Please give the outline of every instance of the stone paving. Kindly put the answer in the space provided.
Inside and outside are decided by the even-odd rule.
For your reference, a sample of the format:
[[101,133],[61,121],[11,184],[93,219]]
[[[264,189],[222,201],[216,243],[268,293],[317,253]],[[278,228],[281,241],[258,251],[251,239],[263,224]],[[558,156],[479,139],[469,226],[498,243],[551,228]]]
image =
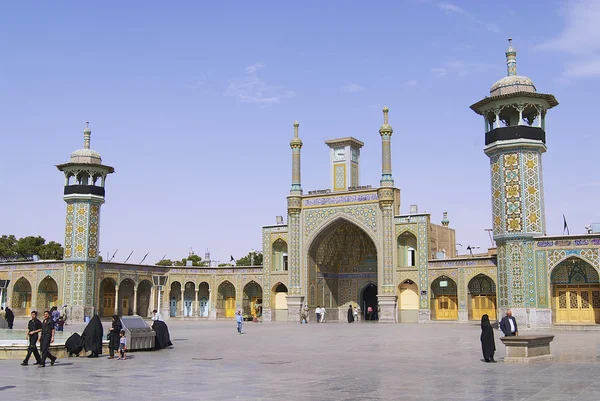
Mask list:
[[[600,400],[600,332],[578,332],[556,331],[552,351],[556,358],[554,362],[529,365],[503,364],[504,346],[496,337],[498,363],[488,364],[482,361],[479,339],[480,330],[477,324],[435,323],[428,324],[312,323],[305,325],[293,323],[245,323],[243,336],[237,334],[234,322],[197,322],[169,321],[174,348],[155,352],[132,352],[126,361],[80,358],[62,358],[54,367],[38,368],[34,366],[22,367],[17,360],[0,361],[0,400],[282,400],[499,400],[503,401],[520,400]],[[67,326],[69,330],[81,332],[84,324]],[[25,321],[18,321],[16,327],[25,326]]]

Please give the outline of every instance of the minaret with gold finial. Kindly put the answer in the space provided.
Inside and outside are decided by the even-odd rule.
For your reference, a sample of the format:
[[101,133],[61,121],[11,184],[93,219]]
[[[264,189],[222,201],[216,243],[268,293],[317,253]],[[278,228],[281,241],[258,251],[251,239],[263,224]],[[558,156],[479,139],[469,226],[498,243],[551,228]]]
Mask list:
[[300,155],[302,146],[302,142],[298,135],[299,124],[296,120],[293,125],[294,127],[294,136],[290,143],[292,154],[292,183],[290,194],[287,199],[288,217],[288,229],[291,234],[288,243],[288,259],[289,289],[287,298],[288,312],[288,321],[298,322],[305,297],[302,290],[302,281],[300,251],[301,247],[300,240],[300,228],[302,204],[301,170],[300,163]]
[[507,309],[511,309],[519,324],[527,324],[533,328],[549,327],[552,322],[548,288],[542,288],[536,280],[536,264],[534,254],[534,238],[545,234],[546,229],[542,173],[542,155],[546,150],[546,112],[559,104],[553,95],[539,93],[530,78],[517,75],[516,52],[509,38],[509,46],[506,51],[507,75],[492,85],[489,96],[472,105],[471,109],[484,118],[485,128],[485,152],[490,159],[492,203],[493,232],[498,248],[498,263],[497,318],[501,317]]
[[[114,173],[114,168],[103,164],[100,155],[90,148],[91,131],[87,122],[84,134],[83,148],[72,153],[69,162],[56,166],[65,176],[63,200],[67,203],[64,250],[65,276],[63,298],[58,304],[67,304],[71,309],[70,317],[75,321],[84,321],[85,317],[99,312],[93,309],[96,298],[96,270],[99,257],[99,238],[100,208],[105,201],[105,182],[108,175]],[[114,313],[118,314],[117,302],[111,305],[114,309]]]

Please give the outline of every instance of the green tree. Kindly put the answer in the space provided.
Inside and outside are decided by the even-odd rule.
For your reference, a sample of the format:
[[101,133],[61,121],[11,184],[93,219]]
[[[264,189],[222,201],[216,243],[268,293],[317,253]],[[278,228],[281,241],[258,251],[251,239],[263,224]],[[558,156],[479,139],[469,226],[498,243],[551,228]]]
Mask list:
[[221,263],[217,265],[219,266],[217,267],[228,267],[232,266],[231,264],[227,263]]
[[252,253],[253,255],[253,265],[256,266],[262,266],[263,262],[263,257],[262,253],[256,252],[250,252],[248,255],[243,257],[236,261],[236,265],[239,266],[251,266],[252,258]]
[[155,265],[162,266],[173,266],[173,261],[172,261],[169,259],[163,259],[155,264]]
[[33,255],[38,255],[41,259],[54,260],[62,260],[63,256],[64,250],[61,244],[51,240],[48,244],[42,236],[29,236],[17,239],[14,235],[2,235],[0,238],[0,257],[22,259],[24,259]]

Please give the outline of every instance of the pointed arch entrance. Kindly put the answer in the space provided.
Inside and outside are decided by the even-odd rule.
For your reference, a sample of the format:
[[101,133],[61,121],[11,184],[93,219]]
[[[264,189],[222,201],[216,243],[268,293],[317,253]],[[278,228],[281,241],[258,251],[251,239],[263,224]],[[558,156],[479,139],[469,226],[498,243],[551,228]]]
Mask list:
[[100,316],[105,317],[109,317],[118,312],[115,308],[116,296],[116,285],[115,281],[111,278],[104,278],[100,284],[99,290],[100,308]]
[[552,271],[550,279],[552,285],[553,297],[553,312],[555,323],[564,324],[600,324],[600,283],[598,271],[586,261],[577,257],[571,257],[559,263]]
[[18,316],[26,316],[30,314],[31,310],[32,287],[29,281],[25,277],[21,277],[15,283],[13,287],[12,301],[12,305],[13,313]]
[[288,288],[284,284],[279,282],[272,287],[271,302],[272,320],[277,321],[287,321],[288,312],[287,301]]
[[441,276],[434,280],[431,285],[431,289],[432,297],[431,301],[432,309],[432,318],[436,320],[458,320],[458,305],[457,286],[455,281],[449,277],[445,276]]
[[217,318],[231,318],[235,316],[236,306],[236,291],[234,286],[230,281],[225,281],[218,286],[217,310]]
[[469,281],[468,288],[471,300],[470,306],[471,318],[473,320],[481,320],[481,318],[484,314],[488,315],[490,320],[497,320],[496,307],[496,285],[492,279],[488,276],[483,274],[478,274]]
[[244,286],[243,293],[243,301],[242,305],[243,309],[243,313],[245,316],[260,317],[262,316],[262,287],[253,280]]
[[49,310],[53,306],[57,306],[58,298],[58,286],[55,280],[51,276],[46,276],[40,283],[38,287],[37,304],[37,308],[40,310]]
[[[363,297],[377,310],[377,248],[371,236],[356,224],[344,218],[339,218],[328,225],[315,236],[308,249],[307,267],[308,271],[307,302],[310,309],[320,306],[327,308],[339,309],[336,313],[327,312],[329,319],[339,319],[344,316],[349,305],[358,306],[364,313]],[[370,284],[372,284],[365,296],[363,289]]]
[[377,290],[377,286],[373,283],[368,283],[362,290],[360,294],[360,299],[359,303],[362,314],[362,320],[377,321],[378,319],[378,313]]

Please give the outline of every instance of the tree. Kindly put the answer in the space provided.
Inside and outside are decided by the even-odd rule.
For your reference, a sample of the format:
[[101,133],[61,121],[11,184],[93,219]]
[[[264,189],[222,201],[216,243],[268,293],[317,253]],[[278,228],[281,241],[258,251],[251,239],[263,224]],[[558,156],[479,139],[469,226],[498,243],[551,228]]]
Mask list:
[[231,267],[232,265],[228,263],[221,263],[217,265],[219,266],[217,267]]
[[[248,255],[243,257],[236,261],[236,265],[239,266],[252,266],[250,265],[258,266],[262,266],[263,262],[263,257],[262,253],[256,252],[250,252]],[[254,262],[253,264],[250,262]]]
[[0,257],[17,260],[25,260],[34,255],[38,255],[41,259],[54,260],[62,260],[64,252],[64,250],[61,244],[51,240],[48,244],[42,236],[29,236],[17,239],[14,235],[2,235],[0,238]]
[[155,264],[155,265],[160,266],[173,266],[173,261],[172,261],[169,259],[163,259]]

